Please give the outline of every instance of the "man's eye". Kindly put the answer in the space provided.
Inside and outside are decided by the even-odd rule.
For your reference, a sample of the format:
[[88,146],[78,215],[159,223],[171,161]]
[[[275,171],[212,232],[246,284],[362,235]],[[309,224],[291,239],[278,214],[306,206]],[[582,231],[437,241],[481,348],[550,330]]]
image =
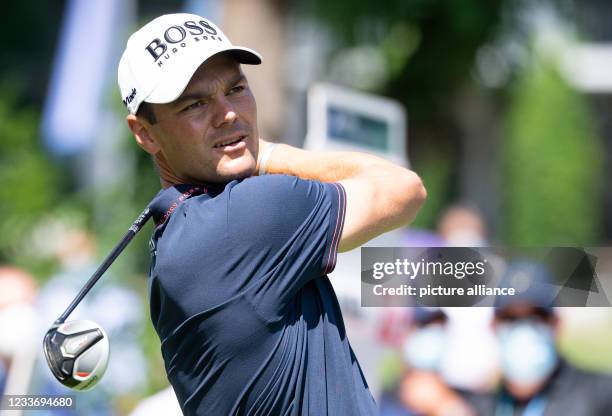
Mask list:
[[183,109],[182,111],[186,111],[200,107],[205,105],[206,104],[202,101],[196,101]]
[[234,87],[230,90],[230,94],[234,94],[239,93],[245,90],[246,87],[242,85],[239,85]]

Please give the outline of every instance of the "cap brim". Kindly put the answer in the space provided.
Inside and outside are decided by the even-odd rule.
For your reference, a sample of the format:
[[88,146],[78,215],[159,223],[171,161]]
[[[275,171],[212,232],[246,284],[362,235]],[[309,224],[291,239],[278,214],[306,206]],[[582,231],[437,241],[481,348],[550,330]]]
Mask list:
[[195,58],[188,62],[184,62],[179,72],[174,72],[170,71],[160,81],[157,87],[143,100],[144,102],[160,104],[169,103],[175,101],[184,91],[194,74],[201,65],[211,58],[222,53],[227,53],[234,57],[239,63],[243,64],[256,65],[261,64],[262,58],[260,54],[253,50],[248,48],[235,46],[226,49],[222,49],[211,54]]

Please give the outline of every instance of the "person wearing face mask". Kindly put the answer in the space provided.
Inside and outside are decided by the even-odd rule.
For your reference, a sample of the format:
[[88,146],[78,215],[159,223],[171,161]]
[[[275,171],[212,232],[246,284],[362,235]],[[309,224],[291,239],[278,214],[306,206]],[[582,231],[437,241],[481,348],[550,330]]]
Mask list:
[[493,326],[499,345],[502,385],[500,391],[491,397],[490,403],[479,411],[483,414],[501,416],[543,416],[562,415],[603,416],[612,414],[612,376],[580,370],[562,358],[556,346],[559,324],[559,319],[553,305],[552,279],[547,269],[541,264],[518,262],[509,266],[505,279],[514,286],[519,286],[513,279],[529,277],[529,285],[513,297],[500,297],[496,302]]
[[487,227],[484,218],[477,208],[467,203],[457,203],[450,206],[443,212],[438,221],[437,228],[438,233],[447,246],[456,247],[483,247],[487,246]]
[[439,373],[446,351],[446,325],[448,318],[443,309],[435,308],[415,307],[413,311],[413,324],[402,346],[402,357],[406,368],[397,386],[396,391],[384,394],[380,402],[380,415],[385,416],[470,416],[475,415],[471,408],[445,381]]
[[402,348],[403,357],[406,364],[413,369],[423,371],[437,373],[441,365],[445,351],[446,333],[446,325],[448,321],[448,316],[441,308],[414,307],[413,312],[413,328],[407,336]]

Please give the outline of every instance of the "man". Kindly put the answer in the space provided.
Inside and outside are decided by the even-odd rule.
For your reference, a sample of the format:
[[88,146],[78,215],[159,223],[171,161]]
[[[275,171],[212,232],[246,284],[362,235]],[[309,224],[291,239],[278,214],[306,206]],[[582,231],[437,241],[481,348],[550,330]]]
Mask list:
[[515,296],[497,297],[493,325],[499,345],[502,375],[502,388],[498,393],[483,397],[471,397],[481,414],[493,414],[503,416],[534,415],[566,415],[599,416],[609,415],[612,409],[612,376],[578,369],[562,358],[556,346],[559,320],[554,305],[553,279],[548,269],[542,264],[523,261],[515,261],[509,265],[502,282],[502,286],[513,286],[521,289]]
[[337,250],[349,250],[382,233],[411,222],[426,196],[423,185],[415,173],[369,155],[353,153],[312,153],[281,144],[275,147],[259,138],[255,100],[239,64],[260,64],[261,56],[250,49],[233,46],[217,26],[200,16],[176,14],[158,17],[131,36],[119,65],[119,86],[129,113],[127,121],[138,145],[153,156],[164,189],[152,206],[157,225],[151,241],[152,255],[149,288],[151,318],[159,336],[167,374],[185,414],[283,414],[343,415],[376,414],[376,406],[346,336],[337,300],[327,276],[334,268]]

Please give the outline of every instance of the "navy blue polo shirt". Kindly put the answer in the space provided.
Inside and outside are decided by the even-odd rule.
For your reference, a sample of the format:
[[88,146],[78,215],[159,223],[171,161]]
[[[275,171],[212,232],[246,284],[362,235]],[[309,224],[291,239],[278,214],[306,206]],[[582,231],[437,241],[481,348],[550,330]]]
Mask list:
[[334,268],[345,212],[345,192],[341,185],[309,181],[285,175],[268,175],[230,182],[221,189],[183,185],[162,190],[152,206],[157,226],[151,239],[152,257],[149,285],[151,319],[161,341],[161,348],[167,374],[185,414],[192,415],[377,415],[376,406],[356,358],[348,342],[338,302],[327,276]]

